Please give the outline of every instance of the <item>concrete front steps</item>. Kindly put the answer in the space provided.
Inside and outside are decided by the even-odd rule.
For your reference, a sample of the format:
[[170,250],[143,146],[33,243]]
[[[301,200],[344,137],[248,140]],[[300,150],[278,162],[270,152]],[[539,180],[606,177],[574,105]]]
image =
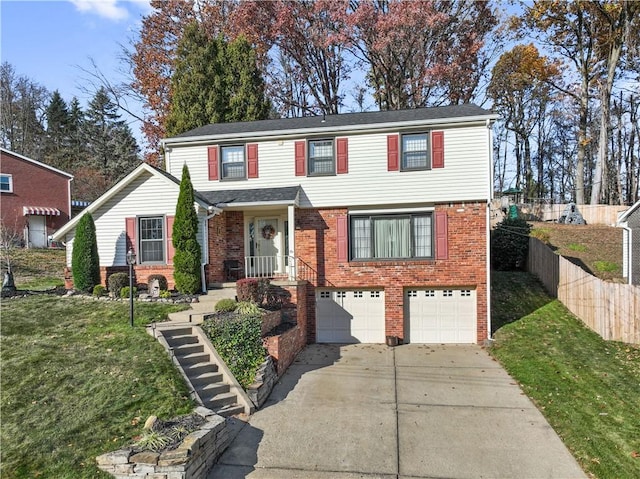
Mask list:
[[199,295],[198,302],[190,304],[191,309],[169,314],[169,320],[176,323],[185,323],[200,324],[203,320],[204,316],[215,311],[215,305],[220,299],[227,298],[235,299],[236,295],[236,283],[220,283],[207,290],[207,293]]
[[212,410],[218,414],[225,417],[242,413],[251,414],[254,410],[253,404],[218,354],[202,330],[194,325],[180,325],[168,323],[162,323],[150,328],[150,332],[167,350],[171,356],[172,360],[181,373],[187,384],[194,399],[201,405]]

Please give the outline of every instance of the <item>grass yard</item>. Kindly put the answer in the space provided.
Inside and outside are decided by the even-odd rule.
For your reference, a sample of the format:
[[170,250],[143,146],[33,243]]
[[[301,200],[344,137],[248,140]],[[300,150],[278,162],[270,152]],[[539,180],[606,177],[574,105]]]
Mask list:
[[109,478],[95,466],[95,456],[118,448],[130,442],[132,437],[140,432],[146,418],[154,414],[164,419],[192,411],[193,405],[183,381],[160,344],[147,334],[143,325],[166,318],[169,312],[183,309],[189,306],[157,303],[136,303],[135,328],[129,328],[128,303],[95,301],[87,298],[39,295],[17,299],[1,300],[1,380],[0,403],[2,417],[0,477],[5,478]]
[[495,341],[490,351],[502,364],[539,408],[590,477],[601,479],[640,478],[640,347],[617,342],[607,342],[584,326],[558,301],[546,296],[541,286],[530,274],[493,272],[492,289],[492,311],[497,318],[512,318],[513,311],[523,312],[522,318],[500,328],[494,336]]
[[[66,261],[66,253],[64,249],[38,249],[16,248],[11,251],[12,268],[14,275],[14,279],[16,286],[19,290],[45,290],[64,285],[64,269]],[[6,269],[6,265],[4,261],[1,262],[2,274]]]

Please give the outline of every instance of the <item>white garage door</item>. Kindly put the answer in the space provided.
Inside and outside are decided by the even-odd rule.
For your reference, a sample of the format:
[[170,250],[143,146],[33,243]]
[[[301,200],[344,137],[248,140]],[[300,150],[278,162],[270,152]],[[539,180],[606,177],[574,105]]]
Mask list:
[[471,289],[448,289],[444,290],[432,289],[414,289],[405,291],[404,313],[409,337],[407,338],[410,343],[477,343],[476,291]]
[[385,343],[385,337],[384,290],[333,290],[326,289],[317,291],[316,302],[316,340],[320,343]]

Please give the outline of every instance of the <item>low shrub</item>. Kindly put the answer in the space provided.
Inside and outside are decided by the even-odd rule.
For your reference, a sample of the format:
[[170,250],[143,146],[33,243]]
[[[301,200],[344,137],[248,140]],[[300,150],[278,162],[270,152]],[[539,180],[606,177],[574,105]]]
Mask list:
[[164,275],[160,274],[152,274],[148,277],[147,281],[150,286],[156,279],[158,281],[160,290],[168,290],[168,283],[167,279]]
[[[120,293],[120,298],[129,298],[129,293],[130,289],[129,286],[124,286],[126,287],[121,288]],[[135,296],[137,292],[137,288],[135,286],[132,288],[132,292],[133,296]]]
[[172,295],[170,291],[166,290],[161,290],[159,294],[159,297],[163,299],[170,299]]
[[99,297],[101,296],[105,296],[107,292],[107,290],[103,285],[99,284],[99,285],[94,286],[92,293],[94,297],[95,296]]
[[237,294],[237,298],[239,302],[248,301],[252,301],[257,304],[259,300],[259,284],[257,279],[253,278],[244,278],[237,281],[236,286]]
[[212,319],[205,321],[201,326],[218,352],[222,357],[239,383],[246,389],[254,382],[257,370],[265,359],[267,352],[263,345],[261,335],[261,316],[237,316],[236,318]]
[[246,316],[260,316],[261,312],[260,308],[257,304],[250,301],[244,301],[237,303],[235,310],[239,315]]
[[128,286],[129,282],[129,277],[128,273],[122,272],[118,272],[110,275],[108,279],[108,288],[110,293],[114,296],[118,296],[120,294],[122,287]]
[[235,310],[237,306],[237,302],[233,299],[229,298],[225,298],[220,300],[215,304],[215,311],[220,312],[231,312]]

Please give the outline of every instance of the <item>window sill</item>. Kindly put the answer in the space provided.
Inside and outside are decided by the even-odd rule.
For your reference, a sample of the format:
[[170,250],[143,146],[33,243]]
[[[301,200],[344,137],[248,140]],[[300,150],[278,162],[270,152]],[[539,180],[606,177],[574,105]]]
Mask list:
[[366,267],[375,266],[401,266],[418,265],[422,264],[426,265],[435,263],[435,258],[420,258],[414,259],[407,258],[403,259],[391,259],[383,260],[379,259],[373,260],[349,260],[349,266],[362,266]]

